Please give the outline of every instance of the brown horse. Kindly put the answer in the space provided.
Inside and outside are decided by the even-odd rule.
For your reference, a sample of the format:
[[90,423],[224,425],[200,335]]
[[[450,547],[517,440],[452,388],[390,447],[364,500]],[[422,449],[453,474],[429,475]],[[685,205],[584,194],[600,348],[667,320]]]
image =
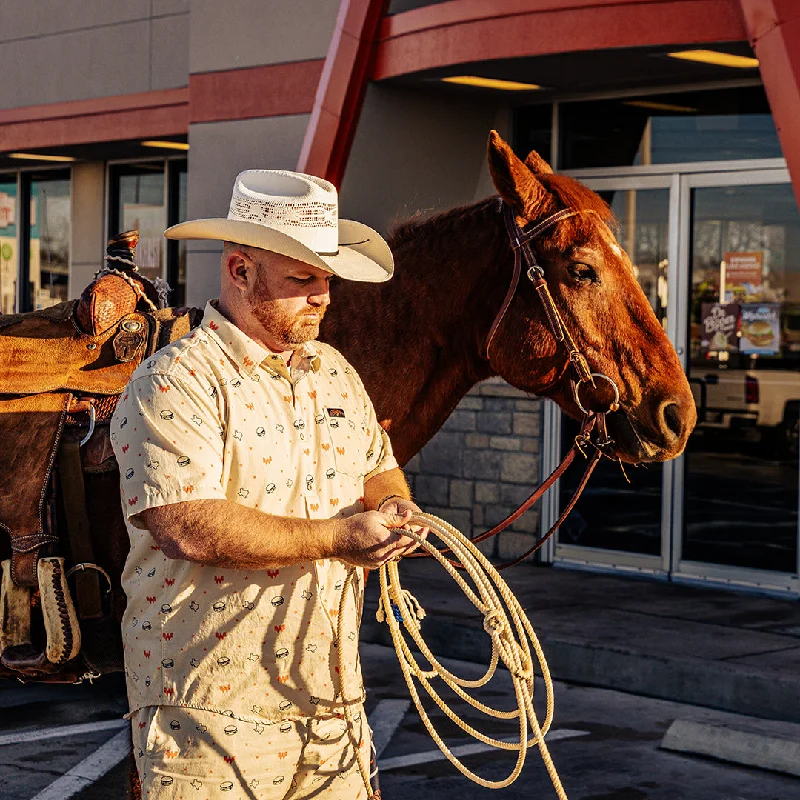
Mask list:
[[[394,280],[380,285],[338,283],[323,328],[323,338],[341,350],[357,369],[390,436],[400,463],[406,463],[439,429],[466,392],[479,381],[497,374],[519,389],[555,400],[571,416],[580,417],[569,379],[567,350],[555,341],[533,286],[524,276],[486,354],[487,337],[511,281],[513,254],[500,203],[494,198],[402,226],[389,239],[397,263]],[[592,370],[610,377],[620,389],[620,410],[607,416],[616,454],[627,462],[664,461],[680,455],[696,421],[695,405],[682,365],[635,278],[630,261],[611,232],[612,213],[602,198],[574,179],[557,174],[533,151],[523,163],[495,131],[491,133],[488,151],[491,174],[502,201],[512,209],[520,226],[535,223],[564,208],[581,212],[560,222],[531,242],[559,311]]]

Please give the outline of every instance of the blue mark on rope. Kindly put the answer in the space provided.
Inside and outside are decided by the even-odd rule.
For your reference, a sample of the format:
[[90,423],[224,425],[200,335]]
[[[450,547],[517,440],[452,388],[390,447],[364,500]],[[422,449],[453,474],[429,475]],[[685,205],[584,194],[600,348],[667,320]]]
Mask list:
[[401,611],[399,607],[396,603],[392,602],[390,603],[395,619],[398,623],[402,623],[403,619]]

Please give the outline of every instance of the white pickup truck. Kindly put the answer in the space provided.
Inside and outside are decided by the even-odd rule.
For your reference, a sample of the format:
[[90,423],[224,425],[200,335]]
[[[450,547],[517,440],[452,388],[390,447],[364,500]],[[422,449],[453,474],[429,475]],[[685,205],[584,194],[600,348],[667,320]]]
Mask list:
[[734,430],[742,434],[759,434],[763,443],[775,449],[777,455],[797,455],[800,414],[800,370],[779,368],[787,362],[777,364],[761,360],[751,369],[720,369],[716,363],[700,366],[695,362],[690,371],[690,382],[697,406],[699,427],[710,432],[716,429]]

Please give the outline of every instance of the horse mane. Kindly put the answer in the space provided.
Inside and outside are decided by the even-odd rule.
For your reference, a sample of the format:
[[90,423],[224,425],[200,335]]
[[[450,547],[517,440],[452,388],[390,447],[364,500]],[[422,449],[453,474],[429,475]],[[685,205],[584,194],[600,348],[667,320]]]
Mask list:
[[[585,241],[591,237],[596,225],[592,217],[596,216],[613,230],[616,226],[616,219],[609,205],[595,192],[570,176],[551,173],[536,174],[537,179],[551,194],[555,200],[555,209],[570,208],[586,212],[564,220],[547,236],[559,250]],[[421,211],[411,218],[397,224],[388,235],[389,246],[395,250],[415,243],[434,226],[440,234],[461,229],[464,222],[487,210],[497,214],[499,210],[499,199],[497,195],[477,202],[427,216]]]
[[412,217],[397,224],[390,232],[387,238],[389,246],[393,250],[415,243],[420,240],[421,236],[425,235],[430,227],[437,227],[438,232],[444,233],[451,229],[460,229],[464,221],[472,217],[481,211],[494,206],[497,212],[499,210],[498,197],[494,196],[475,203],[458,207],[426,216],[424,212],[418,212]]

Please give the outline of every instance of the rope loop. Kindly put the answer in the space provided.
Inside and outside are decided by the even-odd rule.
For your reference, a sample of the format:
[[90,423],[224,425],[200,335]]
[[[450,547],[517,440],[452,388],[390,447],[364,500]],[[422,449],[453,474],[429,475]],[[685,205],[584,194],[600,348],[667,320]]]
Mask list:
[[[462,677],[448,670],[432,652],[422,636],[421,625],[425,612],[418,600],[400,584],[398,562],[392,560],[379,568],[380,598],[376,619],[388,624],[400,666],[411,697],[428,732],[448,760],[464,775],[482,787],[496,789],[508,787],[521,773],[529,746],[538,747],[559,800],[567,798],[544,739],[553,719],[554,705],[552,679],[537,636],[521,605],[495,567],[471,541],[447,522],[431,515],[419,514],[409,519],[409,525],[429,528],[431,535],[425,540],[412,530],[404,530],[404,534],[415,541],[441,564],[483,616],[483,627],[493,643],[491,661],[483,676],[474,680]],[[516,763],[507,778],[495,781],[480,777],[456,757],[436,730],[420,697],[419,687],[424,689],[443,714],[469,735],[495,748],[516,752]],[[460,699],[490,717],[515,722],[518,733],[514,741],[492,737],[478,730],[457,714],[438,693],[433,682],[438,678]],[[505,666],[512,680],[518,707],[509,711],[490,707],[466,690],[484,687],[495,674],[499,663]],[[369,797],[373,797],[368,766],[357,740],[352,708],[354,704],[342,700],[349,735],[355,750],[357,763]],[[345,605],[353,588],[358,603],[358,570],[354,566],[348,573],[340,598],[336,642],[342,642]],[[534,663],[538,665],[545,687],[546,714],[541,724],[533,705]],[[345,662],[344,648],[338,647],[339,676],[343,687],[345,671],[353,665]],[[430,540],[437,537],[444,545],[440,550]],[[423,668],[418,660],[417,651],[430,668]],[[455,564],[462,566],[468,581],[457,570]]]

